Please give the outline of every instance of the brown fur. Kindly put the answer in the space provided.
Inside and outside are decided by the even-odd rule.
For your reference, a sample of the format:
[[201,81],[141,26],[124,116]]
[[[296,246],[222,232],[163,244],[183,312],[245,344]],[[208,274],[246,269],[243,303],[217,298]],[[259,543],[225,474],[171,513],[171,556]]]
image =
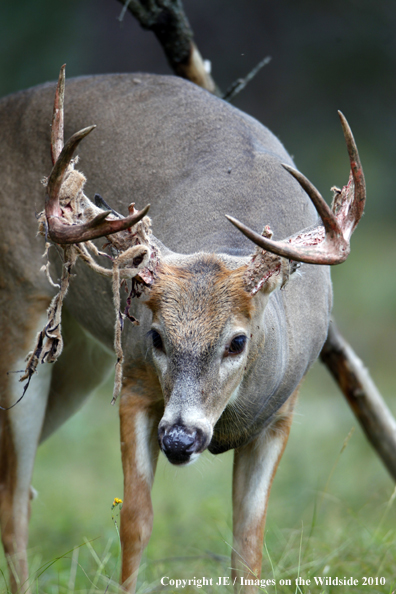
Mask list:
[[250,296],[244,288],[244,280],[245,266],[231,271],[215,256],[207,254],[198,254],[188,265],[180,266],[162,264],[150,297],[146,305],[152,310],[154,319],[158,316],[162,317],[167,328],[167,339],[181,350],[190,349],[192,343],[196,349],[208,348],[213,345],[231,314],[240,314],[250,318],[252,313],[253,305]]
[[[13,507],[13,496],[15,491],[16,481],[16,468],[17,460],[11,433],[11,429],[6,413],[2,413],[1,433],[0,478],[0,503],[1,533],[4,550],[8,562],[12,561],[15,567],[16,556],[15,555],[18,551],[18,545],[16,535],[20,536],[14,522]],[[16,570],[17,575],[23,580],[27,578],[27,567],[26,558],[22,558]],[[12,569],[10,572],[10,586],[12,591],[16,591],[19,586],[16,581]],[[22,538],[26,535],[22,534]],[[26,546],[27,543],[22,543]]]
[[[14,508],[15,503],[14,499],[17,485],[18,460],[16,455],[14,434],[11,419],[12,411],[6,411],[0,410],[1,439],[0,448],[0,515],[1,537],[5,553],[10,567],[10,586],[13,593],[27,580],[28,574],[26,551],[28,536],[28,527],[23,518],[16,516]],[[19,395],[13,394],[11,390],[11,376],[6,373],[16,370],[19,359],[25,355],[34,339],[34,335],[40,315],[44,314],[49,304],[49,299],[41,295],[29,299],[20,291],[24,309],[18,308],[17,301],[9,300],[7,304],[7,308],[2,310],[2,317],[0,321],[0,328],[2,336],[2,354],[0,360],[0,374],[3,379],[0,402],[2,406],[9,407],[14,403]],[[30,511],[29,493],[26,493],[26,505]],[[5,291],[1,299],[6,301],[7,297]],[[21,383],[21,395],[23,390]]]
[[149,366],[142,362],[140,365],[131,367],[125,366],[123,376],[122,398],[130,400],[132,397],[130,396],[133,392],[133,399],[134,406],[139,402],[142,407],[159,402],[163,402],[163,397],[158,377],[151,366]]
[[121,514],[121,539],[123,559],[122,572],[122,582],[129,590],[134,589],[142,553],[148,542],[151,535],[153,520],[153,512],[151,498],[152,481],[141,475],[138,469],[137,458],[139,450],[138,439],[142,437],[137,435],[135,422],[138,413],[144,413],[149,420],[151,431],[149,443],[153,480],[158,457],[159,449],[157,438],[157,427],[163,412],[163,403],[158,401],[158,397],[161,393],[156,379],[142,367],[135,370],[133,380],[128,378],[124,379],[121,397],[120,412],[121,449],[124,479],[124,502]]

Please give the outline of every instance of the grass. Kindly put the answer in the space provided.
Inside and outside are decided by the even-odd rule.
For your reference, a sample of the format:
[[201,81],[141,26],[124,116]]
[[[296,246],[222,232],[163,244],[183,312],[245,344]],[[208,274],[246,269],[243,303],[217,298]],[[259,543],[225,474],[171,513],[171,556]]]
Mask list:
[[[275,594],[392,593],[396,588],[396,520],[394,484],[363,435],[354,417],[326,371],[317,363],[303,386],[288,445],[275,479],[269,505],[263,560],[262,579],[276,579],[277,585],[266,586],[262,591]],[[117,408],[109,406],[112,387],[108,386],[88,403],[83,410],[39,448],[33,483],[40,495],[32,504],[29,557],[33,592],[49,594],[118,592],[119,543],[111,512],[113,497],[122,497],[122,477],[119,447]],[[152,538],[144,556],[139,576],[139,594],[162,591],[179,592],[182,588],[162,587],[160,581],[163,576],[176,579],[212,578],[214,582],[221,576],[229,576],[232,535],[231,486],[232,453],[215,457],[205,454],[195,465],[183,469],[172,467],[161,456],[153,490],[154,526]],[[364,234],[356,234],[351,259],[360,253],[360,258],[334,272],[336,316],[345,334],[371,369],[373,377],[395,414],[395,404],[389,397],[395,393],[394,364],[396,325],[394,305],[395,275],[391,273],[396,249],[395,236],[392,230],[381,229],[377,236],[379,257]],[[360,581],[356,586],[294,584],[298,576],[305,580],[321,577],[352,577]],[[232,592],[232,587],[185,587],[182,592]],[[0,591],[7,591],[7,572],[4,560],[0,563]],[[376,578],[385,577],[386,585],[362,585],[362,578]],[[290,586],[279,584],[280,579],[293,581]]]
[[[329,377],[318,365],[303,389],[287,449],[278,471],[271,495],[263,557],[262,579],[276,579],[277,586],[264,586],[263,593],[330,593],[347,591],[339,586],[295,585],[297,576],[307,581],[315,576],[358,578],[360,583],[350,591],[356,593],[390,593],[395,589],[396,563],[394,488],[390,479],[358,428],[351,430],[356,423],[342,398],[335,390]],[[111,505],[114,497],[122,497],[122,478],[119,450],[117,410],[108,404],[111,389],[107,389],[97,396],[72,420],[40,448],[33,483],[39,494],[32,507],[31,534],[29,553],[33,591],[48,594],[120,592],[117,583],[119,568],[119,541],[112,518]],[[212,578],[215,584],[219,576],[229,576],[232,537],[231,484],[232,453],[216,457],[205,454],[197,464],[183,469],[172,467],[161,456],[153,492],[155,516],[153,535],[143,561],[139,576],[139,594],[162,591],[179,592],[173,586],[161,587],[160,580],[164,575],[172,579]],[[183,592],[232,592],[232,586],[191,586],[184,587]],[[386,585],[361,586],[362,577],[385,577]],[[0,590],[6,591],[5,578],[0,576]],[[292,581],[292,585],[279,585],[281,579]],[[4,561],[1,569],[6,573]]]

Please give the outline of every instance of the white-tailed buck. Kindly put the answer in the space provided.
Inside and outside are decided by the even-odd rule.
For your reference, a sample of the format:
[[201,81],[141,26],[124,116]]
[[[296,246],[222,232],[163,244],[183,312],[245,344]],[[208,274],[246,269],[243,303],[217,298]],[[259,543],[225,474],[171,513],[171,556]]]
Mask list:
[[[0,100],[0,201],[2,210],[1,317],[1,405],[7,409],[22,396],[18,375],[6,372],[26,368],[25,355],[33,348],[25,373],[28,382],[38,363],[59,359],[52,365],[40,365],[23,400],[1,414],[0,519],[4,551],[12,560],[11,584],[14,592],[27,581],[27,550],[30,484],[37,446],[65,421],[114,366],[114,332],[117,360],[115,397],[120,387],[121,445],[125,487],[121,518],[122,582],[133,593],[141,555],[150,537],[153,515],[150,493],[160,449],[172,464],[188,464],[207,449],[215,455],[234,448],[233,504],[234,508],[234,575],[260,576],[264,522],[271,483],[286,444],[299,385],[320,352],[327,335],[332,299],[329,265],[344,261],[349,251],[349,238],[363,211],[365,197],[364,180],[354,140],[345,119],[341,116],[352,172],[346,187],[335,192],[332,210],[294,165],[281,143],[260,123],[195,85],[174,77],[124,74],[81,78],[68,81],[65,103],[66,138],[91,122],[98,127],[79,147],[80,165],[88,179],[86,194],[101,193],[94,206],[83,194],[85,178],[74,169],[73,150],[90,128],[76,135],[63,147],[62,110],[62,77],[56,99],[51,142],[50,123],[55,86],[49,83]],[[55,165],[47,182],[46,208],[40,217],[40,232],[59,246],[49,249],[51,261],[47,276],[41,271],[45,239],[37,234],[36,212],[43,210],[44,194],[40,179],[51,171],[50,144]],[[155,237],[151,233],[145,209],[138,212],[130,205],[128,219],[122,219],[132,201],[141,209],[150,202]],[[103,240],[95,246],[90,240],[107,235],[107,253],[103,255]],[[77,258],[75,273],[66,296],[71,268]],[[119,298],[120,283],[128,289],[125,301]],[[48,283],[48,275],[61,284],[59,289]],[[60,310],[63,298],[62,331],[60,327]],[[112,207],[101,211],[106,200]]]

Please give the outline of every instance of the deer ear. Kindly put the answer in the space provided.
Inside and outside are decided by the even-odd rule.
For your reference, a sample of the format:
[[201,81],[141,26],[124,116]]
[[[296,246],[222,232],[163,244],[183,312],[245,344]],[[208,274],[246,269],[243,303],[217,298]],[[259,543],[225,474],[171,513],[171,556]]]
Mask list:
[[252,255],[244,276],[244,283],[246,291],[252,296],[261,290],[266,293],[270,293],[279,287],[282,287],[288,279],[288,261],[281,257],[256,247],[255,251]]
[[[257,292],[261,290],[266,293],[270,293],[279,287],[282,288],[288,280],[289,274],[289,261],[280,256],[256,246],[248,264],[244,276],[244,284],[247,291],[253,297]],[[272,232],[269,226],[266,226],[262,232],[262,236],[269,239],[272,237]]]

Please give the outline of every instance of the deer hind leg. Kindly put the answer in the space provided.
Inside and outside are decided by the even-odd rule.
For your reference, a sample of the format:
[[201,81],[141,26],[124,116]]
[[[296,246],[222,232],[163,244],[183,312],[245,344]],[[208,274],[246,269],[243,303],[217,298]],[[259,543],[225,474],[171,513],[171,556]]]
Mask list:
[[235,591],[250,594],[257,591],[257,586],[253,583],[260,578],[261,570],[264,529],[269,495],[274,476],[287,443],[291,425],[294,405],[297,397],[298,388],[279,411],[275,420],[265,431],[249,444],[235,451],[234,457],[233,480],[233,519],[234,545],[232,555],[232,577],[235,584]]
[[[0,521],[4,551],[9,561],[11,588],[14,593],[26,582],[28,575],[26,553],[28,530],[30,485],[37,446],[76,411],[92,390],[103,380],[114,364],[114,357],[84,333],[64,308],[62,316],[62,332],[65,344],[61,357],[54,365],[40,365],[23,400],[9,411],[1,411],[0,488]],[[2,395],[2,406],[8,406],[17,400],[23,388],[18,381],[18,374],[6,375],[7,370],[23,369],[24,357],[33,344],[36,332],[42,329],[46,321],[46,301],[40,317],[37,313],[38,305],[36,301],[35,312],[30,312],[29,325],[24,332],[8,333],[2,320],[5,345],[0,363],[1,375],[6,381]],[[22,340],[18,347],[18,341],[23,334],[29,336],[28,341]],[[37,329],[33,327],[31,321],[35,315]],[[26,591],[27,583],[22,590]]]
[[[0,521],[2,542],[9,566],[11,591],[15,592],[19,589],[24,592],[28,591],[28,571],[26,551],[28,539],[28,526],[30,511],[31,480],[36,452],[44,418],[51,376],[51,365],[40,367],[39,373],[32,378],[29,389],[22,401],[9,411],[0,411],[1,436],[0,441]],[[11,312],[12,306],[7,307],[7,315],[0,320],[2,341],[0,366],[1,384],[1,405],[9,408],[21,395],[24,386],[18,381],[19,374],[7,374],[8,371],[24,369],[24,358],[34,343],[37,332],[42,329],[46,319],[47,299],[37,299],[31,311]]]
[[135,593],[138,570],[142,554],[147,545],[151,535],[153,520],[153,512],[151,498],[151,492],[159,451],[157,432],[159,422],[163,414],[163,407],[161,390],[156,377],[151,377],[149,372],[142,369],[133,371],[134,380],[124,379],[120,403],[121,449],[124,478],[124,497],[121,515],[122,574],[121,579],[124,588],[129,592]]

